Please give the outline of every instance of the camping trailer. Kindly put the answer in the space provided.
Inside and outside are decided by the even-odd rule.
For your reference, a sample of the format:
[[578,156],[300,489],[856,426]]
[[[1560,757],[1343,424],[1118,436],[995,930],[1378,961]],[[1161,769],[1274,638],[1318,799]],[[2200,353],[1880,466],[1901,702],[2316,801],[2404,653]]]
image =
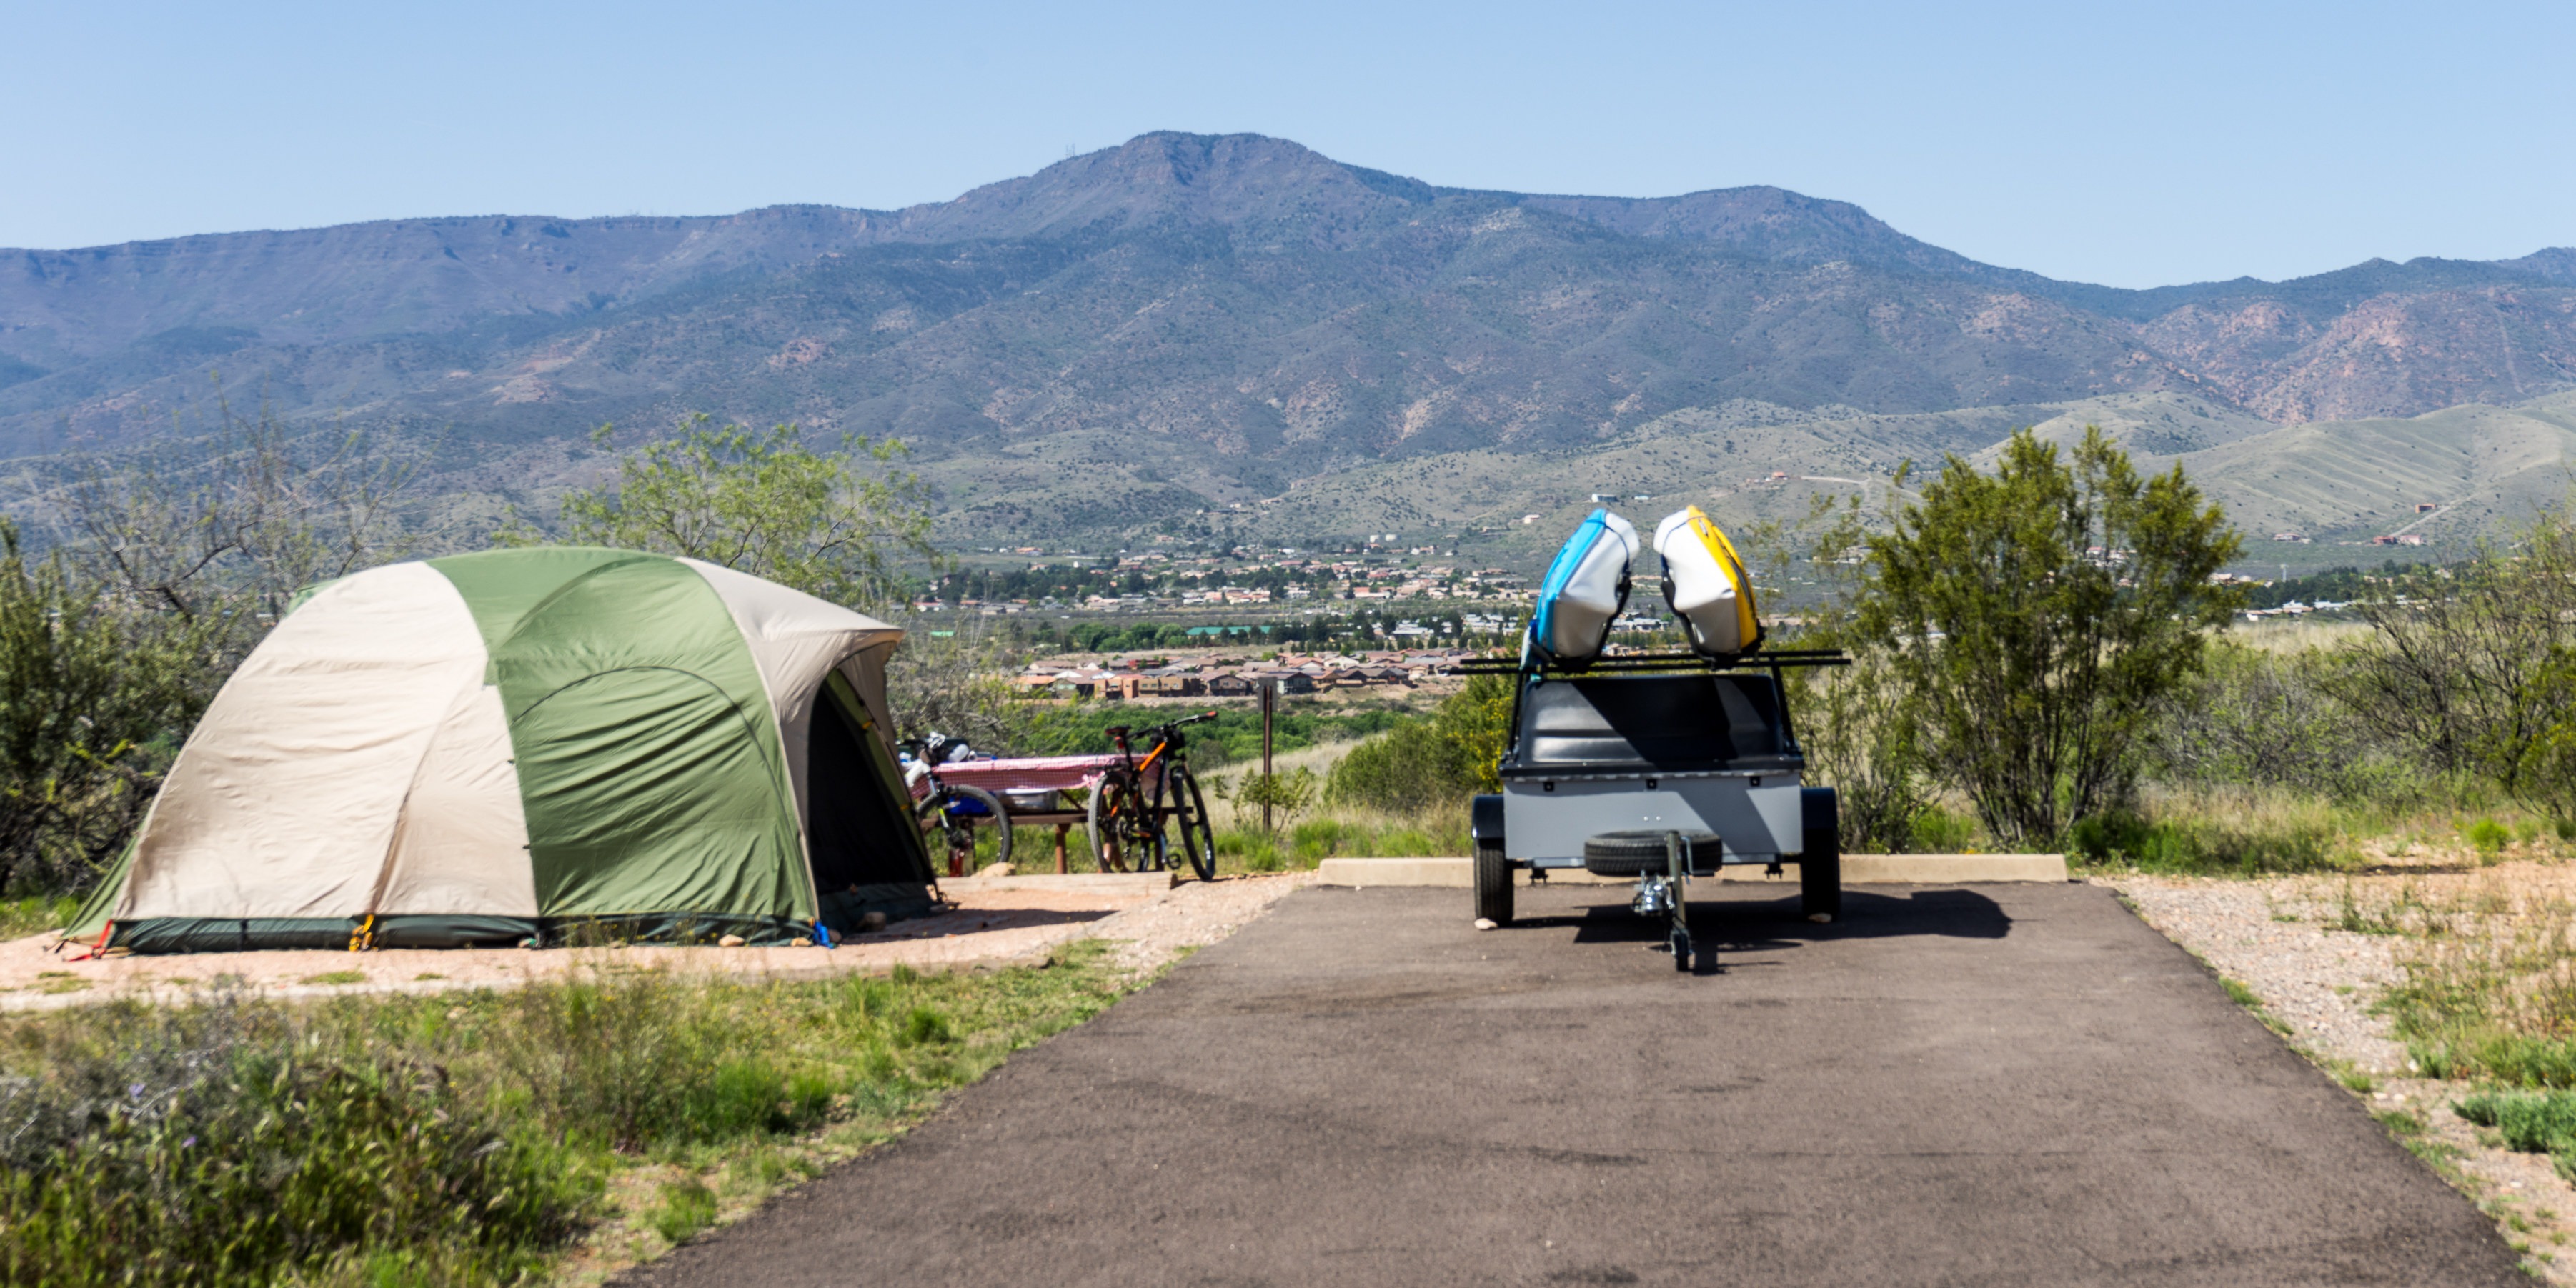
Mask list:
[[695,560],[600,548],[547,547],[486,552],[379,567],[310,589],[226,683],[186,742],[135,838],[67,934],[141,952],[293,947],[434,946],[555,941],[584,925],[623,939],[693,941],[734,933],[760,944],[852,928],[866,911],[908,916],[932,905],[931,868],[895,764],[883,674],[900,629],[773,583]]

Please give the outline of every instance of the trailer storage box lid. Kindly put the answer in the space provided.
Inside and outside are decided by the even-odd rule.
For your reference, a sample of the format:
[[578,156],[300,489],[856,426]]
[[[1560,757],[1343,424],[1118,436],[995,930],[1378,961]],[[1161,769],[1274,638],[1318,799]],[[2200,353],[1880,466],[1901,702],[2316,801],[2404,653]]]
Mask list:
[[1804,767],[1786,728],[1779,686],[1769,673],[1695,673],[1599,675],[1547,680],[1531,685],[1523,696],[1517,752],[1501,769],[1506,777],[1545,777],[1577,773],[1703,772],[1714,771],[1790,772]]

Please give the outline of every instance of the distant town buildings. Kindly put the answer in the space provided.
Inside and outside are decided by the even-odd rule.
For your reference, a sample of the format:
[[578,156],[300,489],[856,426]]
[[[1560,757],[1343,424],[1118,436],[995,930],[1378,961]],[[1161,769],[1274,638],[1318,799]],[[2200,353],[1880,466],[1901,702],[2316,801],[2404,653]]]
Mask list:
[[[1251,697],[1266,683],[1289,695],[1305,695],[1337,690],[1412,686],[1437,675],[1452,674],[1470,654],[1460,649],[1369,651],[1355,654],[1301,655],[1286,652],[1264,662],[1218,659],[1206,662],[1177,662],[1154,666],[1035,666],[1011,679],[1013,690],[1027,697],[1126,700],[1149,698]],[[1402,637],[1408,626],[1425,638],[1431,630],[1406,622],[1394,632]]]

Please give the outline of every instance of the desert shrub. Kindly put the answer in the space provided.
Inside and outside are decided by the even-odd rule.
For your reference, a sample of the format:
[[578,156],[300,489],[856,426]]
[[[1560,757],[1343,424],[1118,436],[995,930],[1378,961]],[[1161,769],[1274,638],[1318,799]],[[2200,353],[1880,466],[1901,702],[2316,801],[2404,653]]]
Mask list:
[[2501,851],[2512,839],[2510,830],[2492,818],[2480,818],[2466,829],[2465,836],[2476,849],[2491,854]]
[[2285,788],[2350,800],[2385,795],[2405,770],[2380,738],[2332,694],[2331,679],[2343,658],[2316,648],[2283,655],[2221,640],[2209,647],[2202,672],[2188,680],[2162,707],[2153,739],[2150,770],[2161,781]]
[[140,609],[77,576],[62,556],[37,561],[26,556],[17,526],[0,518],[0,890],[79,891],[112,861],[147,806],[182,737],[212,696],[221,674],[213,660],[233,630],[229,619],[189,619],[173,613]]
[[492,1280],[511,1278],[571,1231],[597,1192],[595,1180],[567,1162],[559,1146],[458,1094],[442,1068],[388,1051],[366,1052],[302,1042],[294,1030],[228,1002],[170,1013],[124,1007],[92,1016],[107,1022],[94,1042],[65,1042],[45,1075],[13,1077],[0,1091],[16,1132],[0,1180],[0,1280],[52,1284],[267,1284],[288,1273],[318,1271],[356,1256],[440,1265],[443,1279]]
[[[776,1149],[783,1134],[842,1119],[872,1136],[900,1129],[948,1087],[970,1082],[1018,1047],[1095,1013],[1124,990],[1095,945],[1068,945],[1047,969],[929,977],[900,968],[885,979],[736,983],[604,970],[598,979],[435,997],[354,997],[300,1006],[222,996],[178,1009],[122,1003],[70,1012],[0,1018],[0,1282],[64,1284],[505,1283],[542,1280],[587,1221],[619,1218],[597,1202],[611,1175],[653,1159],[699,1173]],[[636,1223],[669,1234],[701,1228],[715,1211],[687,1175]]]
[[2211,809],[2206,801],[2194,802],[2203,807],[2160,811],[2157,818],[2132,810],[2109,811],[2082,818],[2067,830],[2068,851],[2087,861],[2127,866],[2146,871],[2204,875],[2244,875],[2337,870],[2354,862],[2341,821],[2316,803],[2268,799],[2253,808]]
[[1331,770],[1322,793],[1325,802],[1400,812],[1420,811],[1450,805],[1473,793],[1500,791],[1498,764],[1512,734],[1513,680],[1502,675],[1472,675],[1460,689],[1443,699],[1428,720],[1398,720],[1345,755]]
[[[1920,820],[1929,812],[1930,781],[1921,756],[1920,727],[1886,652],[1866,639],[1827,630],[1798,641],[1806,647],[1846,646],[1854,658],[1851,666],[1791,672],[1789,699],[1813,783],[1837,789],[1839,845],[1847,853],[1900,852],[1923,849]],[[1965,838],[1933,852],[1964,849]]]
[[1264,816],[1273,831],[1290,825],[1296,817],[1316,803],[1322,784],[1310,768],[1301,766],[1288,771],[1267,774],[1246,773],[1232,781],[1229,797],[1239,821]]
[[2328,687],[2359,719],[2385,739],[2443,771],[2483,774],[2505,790],[2557,817],[2576,817],[2576,508],[2563,501],[2464,565],[2422,571],[2377,583],[2359,607],[2373,631],[2328,678]]
[[596,1139],[617,1150],[724,1140],[757,1132],[792,1130],[820,1118],[838,1087],[811,1074],[793,1079],[760,1054],[742,1051],[737,1018],[726,1005],[721,985],[686,986],[656,973],[516,990],[497,1001],[506,1018],[494,1028],[494,1052],[541,1121],[557,1133]]

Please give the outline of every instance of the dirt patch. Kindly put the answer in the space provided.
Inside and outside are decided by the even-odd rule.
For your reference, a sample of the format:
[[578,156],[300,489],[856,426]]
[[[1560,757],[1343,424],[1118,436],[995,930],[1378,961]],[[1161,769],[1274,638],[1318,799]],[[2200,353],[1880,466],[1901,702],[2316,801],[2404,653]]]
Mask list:
[[1311,873],[1164,885],[1158,879],[1124,876],[945,882],[941,887],[952,908],[935,916],[894,923],[881,933],[853,937],[834,949],[693,946],[560,949],[393,949],[362,952],[295,950],[131,956],[71,962],[85,947],[60,944],[50,932],[0,944],[0,1011],[23,1011],[130,998],[173,1002],[218,982],[282,998],[503,987],[595,969],[718,973],[753,978],[809,978],[885,972],[900,964],[927,971],[984,968],[1043,960],[1056,946],[1088,937],[1121,941],[1117,961],[1136,972],[1154,970],[1183,951],[1221,938],[1312,877]]

